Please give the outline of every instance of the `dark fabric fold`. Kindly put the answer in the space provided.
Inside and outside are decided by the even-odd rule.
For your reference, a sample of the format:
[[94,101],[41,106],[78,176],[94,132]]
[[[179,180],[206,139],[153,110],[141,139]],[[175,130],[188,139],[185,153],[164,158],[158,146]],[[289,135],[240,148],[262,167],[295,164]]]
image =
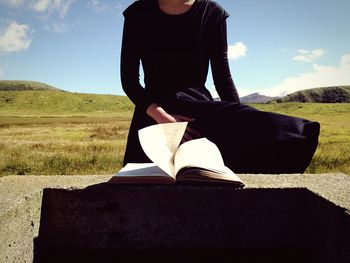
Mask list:
[[[163,101],[162,106],[169,112],[175,114],[182,114],[196,119],[188,125],[200,133],[202,137],[206,137],[218,146],[224,159],[225,164],[236,173],[271,173],[275,174],[286,173],[303,173],[310,163],[317,147],[320,128],[319,123],[305,119],[271,112],[265,112],[244,104],[222,101],[215,101],[195,88],[190,88],[179,92],[172,98]],[[144,154],[138,140],[137,133],[138,129],[154,124],[154,121],[147,116],[141,111],[136,110],[130,131],[124,163],[131,162],[144,162],[149,160]]]

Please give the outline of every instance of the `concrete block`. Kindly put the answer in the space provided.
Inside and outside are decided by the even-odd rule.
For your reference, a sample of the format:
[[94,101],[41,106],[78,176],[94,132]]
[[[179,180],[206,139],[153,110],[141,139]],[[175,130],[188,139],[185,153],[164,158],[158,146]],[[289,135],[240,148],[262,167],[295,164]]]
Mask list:
[[281,189],[249,188],[238,190],[226,185],[212,184],[143,185],[116,185],[106,183],[72,191],[53,189],[44,189],[39,236],[36,241],[36,262],[79,260],[102,261],[154,259],[165,261],[181,262],[191,260],[205,260],[245,262],[261,261],[266,262],[350,262],[350,217],[348,211],[305,188],[285,188]]
[[49,187],[59,189],[73,189],[84,188],[88,186],[108,181],[111,175],[105,176],[8,176],[0,178],[0,262],[33,262],[33,252],[34,248],[33,243],[34,238],[38,236],[43,189]]
[[350,262],[350,176],[342,174],[296,175],[240,175],[246,184],[246,188],[238,190],[228,186],[216,184],[138,185],[113,185],[106,183],[112,175],[98,176],[11,176],[0,178],[0,262],[74,262],[107,262],[112,261],[158,259],[173,262],[195,260],[208,261],[253,262],[257,261],[284,262]]

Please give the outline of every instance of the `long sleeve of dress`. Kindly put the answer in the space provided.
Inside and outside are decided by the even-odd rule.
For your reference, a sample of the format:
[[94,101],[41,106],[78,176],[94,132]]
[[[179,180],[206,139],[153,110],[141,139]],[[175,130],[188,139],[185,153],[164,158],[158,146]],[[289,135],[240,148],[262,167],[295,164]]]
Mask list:
[[218,29],[214,33],[213,44],[211,45],[210,56],[210,60],[212,73],[215,87],[219,95],[221,100],[233,102],[239,102],[239,96],[231,75],[229,66],[227,50],[228,50],[227,37],[227,32],[226,19],[224,19]]
[[141,84],[139,79],[140,57],[141,59],[139,44],[140,44],[137,24],[135,23],[135,19],[132,19],[127,16],[125,16],[122,41],[121,56],[120,68],[121,72],[121,80],[123,89],[126,94],[134,104],[142,109],[146,110],[149,105],[153,103],[153,100]]

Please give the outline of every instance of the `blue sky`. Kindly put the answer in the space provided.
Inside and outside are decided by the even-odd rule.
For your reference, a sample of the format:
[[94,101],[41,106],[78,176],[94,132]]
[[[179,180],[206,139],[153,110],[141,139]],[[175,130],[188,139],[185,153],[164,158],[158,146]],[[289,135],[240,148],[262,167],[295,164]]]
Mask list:
[[[230,14],[228,21],[228,36],[230,67],[237,88],[242,96],[254,92],[270,95],[283,95],[300,89],[336,85],[350,85],[350,18],[348,14],[350,7],[350,0],[240,0],[217,0]],[[62,89],[75,92],[123,95],[119,73],[119,62],[123,20],[122,12],[133,0],[0,0],[0,79],[27,80],[41,81]],[[207,86],[215,96],[215,89],[209,74]]]

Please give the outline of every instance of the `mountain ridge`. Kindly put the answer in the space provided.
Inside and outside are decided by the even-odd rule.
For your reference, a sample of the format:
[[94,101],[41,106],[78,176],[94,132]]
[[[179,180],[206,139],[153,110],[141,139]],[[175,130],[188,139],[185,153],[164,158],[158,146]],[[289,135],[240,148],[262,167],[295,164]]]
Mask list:
[[240,98],[241,103],[267,103],[277,98],[278,97],[273,97],[262,95],[258,92],[255,92],[257,93],[254,93],[244,96]]
[[271,97],[263,95],[258,92],[253,93],[242,97],[240,99],[242,103],[274,103],[297,102],[320,103],[350,103],[350,86],[330,86],[328,87],[324,87],[314,88],[297,91],[282,97]]
[[68,92],[63,90],[44,83],[36,81],[16,80],[0,80],[0,91],[46,91],[50,90],[53,91],[57,91]]
[[282,103],[287,102],[300,102],[323,103],[350,103],[350,86],[332,86],[328,87],[325,87],[308,89],[295,92],[287,95],[287,96],[271,101],[272,102]]
[[[295,92],[282,97],[276,97],[266,96],[256,92],[240,98],[242,103],[273,103],[296,102],[325,103],[350,103],[350,86],[332,86],[330,87],[324,87],[308,89]],[[0,92],[2,92],[0,99],[6,103],[12,102],[15,96],[12,92],[30,91],[34,92],[43,91],[53,91],[80,96],[105,96],[102,94],[97,94],[75,93],[66,91],[41,82],[34,81],[6,80],[0,80]],[[43,94],[37,98],[45,97]],[[5,96],[4,92],[9,92]],[[109,95],[112,96],[119,96],[117,95]]]

